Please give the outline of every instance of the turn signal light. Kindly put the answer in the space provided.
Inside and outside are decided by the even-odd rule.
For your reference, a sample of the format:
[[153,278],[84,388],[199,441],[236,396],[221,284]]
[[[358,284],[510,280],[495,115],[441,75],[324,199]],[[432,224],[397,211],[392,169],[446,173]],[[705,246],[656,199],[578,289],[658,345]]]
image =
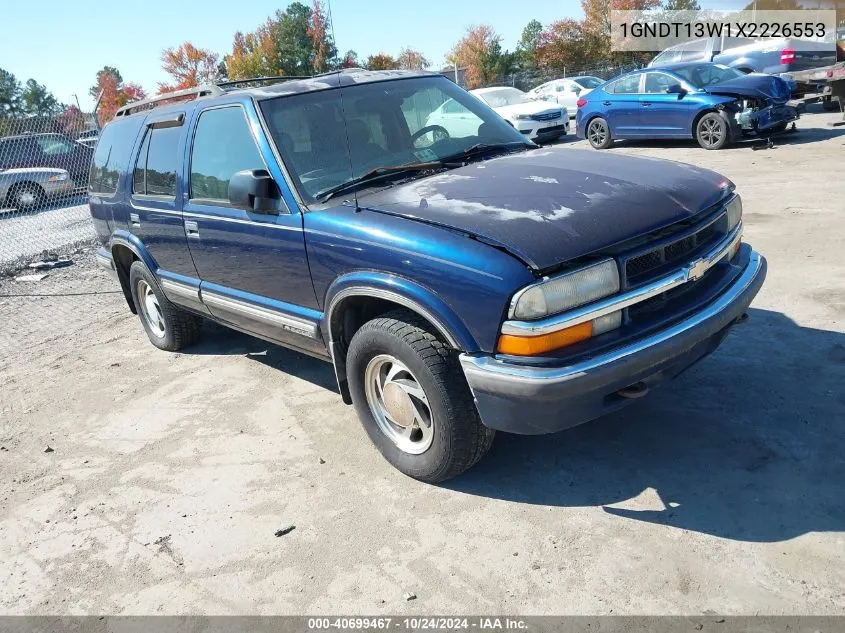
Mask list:
[[591,338],[593,334],[593,322],[591,321],[539,336],[520,336],[505,334],[500,335],[497,348],[499,353],[520,356],[531,356],[540,354],[573,344]]

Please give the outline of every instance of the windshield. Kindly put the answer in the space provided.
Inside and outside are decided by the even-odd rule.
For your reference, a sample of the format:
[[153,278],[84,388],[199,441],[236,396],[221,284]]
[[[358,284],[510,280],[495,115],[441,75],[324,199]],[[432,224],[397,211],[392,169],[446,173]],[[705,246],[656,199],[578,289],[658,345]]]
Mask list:
[[[419,77],[414,78],[362,84],[279,97],[263,101],[260,105],[271,134],[288,172],[301,195],[308,202],[318,201],[326,192],[375,170],[427,164],[437,167],[440,160],[460,154],[480,144],[487,145],[512,144],[510,150],[535,146],[489,108],[445,77]],[[418,169],[407,177],[417,177],[427,172]],[[362,189],[357,195],[367,195]]]
[[693,86],[697,88],[702,88],[707,86],[721,83],[745,75],[741,71],[721,65],[713,64],[700,64],[681,67],[672,69],[674,73],[680,76]]
[[514,105],[534,102],[525,93],[515,88],[498,88],[474,93],[492,107],[498,107]]
[[586,89],[593,89],[601,85],[604,81],[598,78],[594,77],[583,77],[572,80],[577,84]]

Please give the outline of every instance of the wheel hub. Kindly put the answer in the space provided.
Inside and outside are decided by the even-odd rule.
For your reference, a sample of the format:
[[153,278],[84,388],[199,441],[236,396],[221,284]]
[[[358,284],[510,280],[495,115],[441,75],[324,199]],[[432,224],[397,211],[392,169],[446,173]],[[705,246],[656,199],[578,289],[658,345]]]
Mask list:
[[421,454],[431,446],[434,435],[434,422],[427,396],[416,378],[407,366],[396,358],[388,354],[380,354],[371,359],[365,370],[364,383],[366,399],[379,430],[404,452],[411,454]]
[[139,301],[139,308],[142,317],[153,334],[159,338],[163,338],[166,332],[163,315],[155,293],[148,283],[143,280],[139,280],[137,287],[137,294]]

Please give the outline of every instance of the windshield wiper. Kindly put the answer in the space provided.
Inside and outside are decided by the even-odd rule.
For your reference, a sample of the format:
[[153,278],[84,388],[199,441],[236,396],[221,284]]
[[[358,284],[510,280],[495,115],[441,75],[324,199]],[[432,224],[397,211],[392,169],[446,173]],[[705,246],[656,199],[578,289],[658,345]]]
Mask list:
[[452,162],[466,161],[472,158],[497,153],[510,152],[522,147],[526,149],[536,147],[535,145],[517,141],[502,143],[478,143],[460,152],[442,158],[441,162],[445,164]]
[[416,163],[405,165],[389,166],[379,167],[372,169],[360,176],[325,190],[315,195],[315,198],[322,202],[326,202],[337,195],[349,191],[369,185],[388,178],[410,172],[430,170],[439,168],[443,166],[442,161],[431,161],[423,163]]

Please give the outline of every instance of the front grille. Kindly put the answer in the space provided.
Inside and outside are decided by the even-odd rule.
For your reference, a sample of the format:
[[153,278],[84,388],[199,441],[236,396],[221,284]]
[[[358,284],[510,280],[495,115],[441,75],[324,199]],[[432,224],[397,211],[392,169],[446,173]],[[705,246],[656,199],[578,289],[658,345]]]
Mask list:
[[532,120],[541,121],[555,120],[561,118],[561,111],[559,110],[537,114],[531,116]]
[[622,267],[625,279],[626,287],[630,288],[649,281],[666,271],[678,269],[702,256],[720,240],[727,235],[727,216],[724,213],[695,226],[682,229],[677,233],[666,238],[660,244],[647,246],[623,258]]
[[550,126],[546,128],[542,128],[537,131],[538,135],[550,134],[559,132],[565,130],[565,125],[556,125],[554,126]]

